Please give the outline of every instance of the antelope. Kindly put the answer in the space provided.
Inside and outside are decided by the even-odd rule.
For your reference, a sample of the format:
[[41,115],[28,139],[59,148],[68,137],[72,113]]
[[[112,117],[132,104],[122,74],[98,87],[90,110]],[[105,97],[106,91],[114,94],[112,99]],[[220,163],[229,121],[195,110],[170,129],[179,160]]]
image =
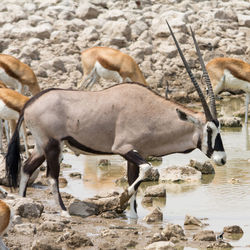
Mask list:
[[[5,124],[6,132],[7,142],[9,142],[9,134],[12,135],[15,129],[16,125],[16,121],[19,117],[19,113],[20,113],[24,105],[29,99],[29,98],[21,94],[14,90],[7,88],[0,88],[0,119],[2,120],[9,121],[10,123],[10,133],[8,130],[8,125]],[[26,155],[28,158],[28,152],[27,139],[26,130],[24,124],[22,130],[23,134],[23,138],[25,147]],[[2,128],[0,131],[1,144],[0,145],[2,150]]]
[[232,93],[238,92],[240,90],[246,92],[245,111],[245,124],[248,120],[248,109],[250,94],[250,64],[247,63],[239,59],[229,58],[215,58],[207,63],[206,68],[210,78],[212,84],[215,89],[214,90],[215,95],[217,95],[224,91],[228,91]]
[[[10,224],[11,220],[11,212],[10,208],[4,201],[0,199],[0,249],[2,250],[6,250],[8,249],[5,245],[2,240],[2,237],[7,230]],[[0,186],[0,193],[4,198],[7,196],[7,192],[2,188]]]
[[147,85],[146,81],[139,67],[136,63],[133,58],[126,54],[116,49],[105,47],[94,47],[86,50],[82,52],[81,57],[82,64],[84,75],[82,80],[78,86],[79,89],[86,88],[92,89],[90,88],[98,81],[101,76],[106,79],[110,79],[121,83],[127,81],[132,81],[141,83]]
[[30,67],[26,64],[23,63],[16,58],[12,56],[5,54],[0,54],[0,80],[4,82],[8,87],[15,89],[20,93],[24,93],[25,91],[26,85],[31,92],[33,96],[39,92],[40,92],[40,88],[38,84],[37,79],[34,73]]
[[[27,182],[33,172],[46,160],[47,164],[47,175],[51,178],[52,190],[56,201],[60,206],[62,215],[68,214],[60,194],[58,184],[58,179],[60,168],[60,158],[63,142],[77,154],[119,154],[127,160],[127,173],[129,186],[120,196],[120,203],[124,205],[130,198],[131,217],[137,217],[136,204],[136,193],[140,184],[148,174],[152,166],[145,160],[147,156],[162,156],[177,153],[186,153],[198,148],[218,165],[225,165],[226,157],[220,133],[220,127],[217,119],[215,101],[209,77],[205,74],[209,88],[209,93],[211,97],[210,108],[183,55],[175,38],[177,49],[182,57],[184,64],[199,95],[204,111],[197,113],[181,105],[166,99],[155,93],[148,87],[138,83],[128,83],[118,84],[101,91],[82,91],[59,89],[48,89],[31,98],[25,105],[20,115],[15,132],[8,147],[6,158],[6,170],[11,186],[17,187],[17,180],[20,163],[19,140],[19,129],[24,119],[35,140],[35,147],[31,155],[21,168],[21,178],[19,188],[19,193],[22,197],[26,195]],[[197,46],[197,52],[202,63],[203,61]]]

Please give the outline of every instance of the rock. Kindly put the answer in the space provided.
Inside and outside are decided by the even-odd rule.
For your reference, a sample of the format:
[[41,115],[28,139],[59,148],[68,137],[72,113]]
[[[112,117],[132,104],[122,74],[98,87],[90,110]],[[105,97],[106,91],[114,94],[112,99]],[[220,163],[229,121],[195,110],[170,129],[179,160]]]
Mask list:
[[159,173],[158,169],[157,169],[153,167],[154,168],[151,168],[148,174],[148,176],[143,180],[146,181],[158,181],[159,179],[160,174]]
[[222,127],[242,127],[242,123],[240,118],[238,117],[220,117],[219,120]]
[[200,220],[193,216],[187,215],[185,217],[184,225],[190,225],[199,226],[199,227],[203,226],[203,224]]
[[190,166],[201,172],[203,174],[215,174],[215,171],[213,166],[210,161],[207,161],[203,163],[193,160],[190,160],[189,166]]
[[106,159],[101,159],[98,164],[99,167],[108,166],[112,165],[111,164],[110,160]]
[[63,232],[64,228],[65,228],[65,224],[59,221],[46,221],[42,223],[38,228],[39,231],[43,231],[56,232]]
[[68,175],[72,178],[76,178],[81,179],[81,173],[77,172],[73,172]]
[[224,227],[223,232],[226,233],[236,233],[234,234],[238,233],[239,234],[243,234],[243,231],[241,227],[236,225],[232,225],[234,226],[228,226]]
[[216,236],[214,232],[210,230],[205,230],[200,232],[199,232],[193,235],[193,239],[196,241],[216,241]]
[[97,215],[98,213],[98,206],[95,204],[89,202],[83,201],[77,200],[79,199],[74,199],[69,205],[69,209],[68,207],[69,213],[70,215],[74,215],[82,217],[87,217],[93,215]]
[[196,182],[201,180],[201,172],[198,171],[191,167],[185,166],[187,167],[179,166],[181,167],[174,166],[173,167],[169,167],[161,170],[160,173],[159,181],[162,182]]
[[161,235],[167,239],[168,240],[169,240],[173,237],[179,238],[181,239],[185,236],[183,228],[179,225],[175,224],[168,223],[170,224],[167,224],[165,228],[162,230]]
[[101,231],[101,236],[104,237],[118,238],[118,233],[113,230],[105,229]]
[[157,208],[156,208],[148,215],[143,219],[148,223],[157,222],[159,222],[163,220],[163,214],[158,206]]
[[28,198],[19,198],[15,204],[14,208],[16,211],[17,215],[20,215],[21,217],[28,218],[39,218],[41,215],[44,209],[44,206],[41,204],[37,202],[34,202],[32,199]]
[[222,240],[218,241],[212,243],[207,246],[207,249],[226,249],[228,250],[233,248],[233,247],[230,243],[222,241]]
[[250,26],[250,19],[249,15],[239,14],[237,16],[239,24],[240,25],[244,26],[249,28]]
[[174,245],[175,247],[175,244],[169,241],[157,241],[159,242],[155,242],[151,244],[144,248],[146,250],[166,250],[168,249],[173,250],[175,249]]
[[116,192],[111,193],[105,196],[97,196],[93,198],[87,199],[86,202],[93,203],[93,205],[97,206],[98,212],[98,214],[108,211],[114,211],[118,213],[120,213],[124,211],[127,207],[127,203],[130,197],[128,195],[127,190],[120,194]]
[[83,20],[95,18],[100,14],[100,12],[94,5],[90,4],[89,3],[85,1],[86,2],[82,2],[78,8],[76,10],[76,16],[81,19]]
[[236,225],[232,225],[234,226],[230,226],[224,227],[223,231],[224,233],[224,237],[228,239],[237,240],[238,240],[242,237],[244,233],[241,227]]
[[46,238],[44,239],[35,239],[32,244],[31,250],[62,250],[62,247],[57,245],[56,243],[51,241]]
[[161,185],[152,186],[148,186],[145,191],[145,194],[144,192],[145,197],[166,197],[166,190],[165,185],[159,184]]
[[74,249],[76,248],[89,246],[93,246],[93,244],[90,238],[85,235],[85,234],[81,232],[77,232],[73,231],[75,232],[71,232],[69,237],[66,241],[67,246]]
[[29,235],[31,236],[35,234],[37,230],[36,227],[36,225],[31,223],[24,223],[22,224],[18,224],[14,226],[14,229],[16,233],[24,235]]

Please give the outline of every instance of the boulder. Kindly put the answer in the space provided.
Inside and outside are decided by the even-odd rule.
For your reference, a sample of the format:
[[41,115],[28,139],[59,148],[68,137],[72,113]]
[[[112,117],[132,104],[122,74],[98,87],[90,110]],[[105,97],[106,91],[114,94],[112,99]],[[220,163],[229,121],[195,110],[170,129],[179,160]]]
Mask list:
[[144,222],[145,221],[148,223],[159,222],[163,220],[163,214],[159,207],[156,208],[148,215],[144,218]]
[[210,230],[203,230],[205,231],[201,231],[193,235],[193,239],[196,241],[216,241],[216,236],[214,232]]
[[175,246],[175,244],[169,241],[157,241],[159,242],[155,242],[150,244],[143,249],[147,250],[172,250],[176,249]]
[[165,185],[161,184],[154,186],[148,186],[145,191],[144,194],[145,197],[166,197],[166,189]]
[[16,210],[16,214],[22,216],[20,217],[29,218],[39,218],[41,215],[44,209],[44,206],[40,203],[36,202],[29,198],[18,198],[17,201],[15,201],[14,209]]
[[191,167],[185,166],[176,167],[178,166],[175,166],[171,167],[165,168],[160,171],[160,175],[159,180],[161,182],[176,182],[180,183],[185,182],[196,182],[201,180],[201,172],[200,172],[193,168]]
[[193,160],[190,160],[190,161],[189,165],[199,171],[203,174],[215,174],[214,166],[212,165],[210,161],[207,161],[203,163]]

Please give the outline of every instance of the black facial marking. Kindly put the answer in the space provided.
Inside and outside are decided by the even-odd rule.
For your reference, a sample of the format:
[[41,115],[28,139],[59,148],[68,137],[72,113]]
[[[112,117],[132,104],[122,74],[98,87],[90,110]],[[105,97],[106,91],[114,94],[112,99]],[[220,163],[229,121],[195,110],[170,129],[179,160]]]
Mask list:
[[211,128],[209,129],[207,129],[207,151],[206,155],[210,158],[214,150],[212,147],[212,132]]
[[215,140],[215,144],[214,149],[216,151],[224,151],[224,147],[222,141],[220,133],[219,135],[218,133]]

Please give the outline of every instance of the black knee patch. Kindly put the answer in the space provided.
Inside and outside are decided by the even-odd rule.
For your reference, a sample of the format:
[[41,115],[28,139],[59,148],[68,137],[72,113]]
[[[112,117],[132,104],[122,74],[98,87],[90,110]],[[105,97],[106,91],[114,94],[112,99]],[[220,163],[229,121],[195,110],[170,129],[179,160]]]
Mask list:
[[126,160],[131,162],[137,165],[138,166],[142,164],[148,163],[137,151],[133,150],[130,151],[124,155],[123,156]]

